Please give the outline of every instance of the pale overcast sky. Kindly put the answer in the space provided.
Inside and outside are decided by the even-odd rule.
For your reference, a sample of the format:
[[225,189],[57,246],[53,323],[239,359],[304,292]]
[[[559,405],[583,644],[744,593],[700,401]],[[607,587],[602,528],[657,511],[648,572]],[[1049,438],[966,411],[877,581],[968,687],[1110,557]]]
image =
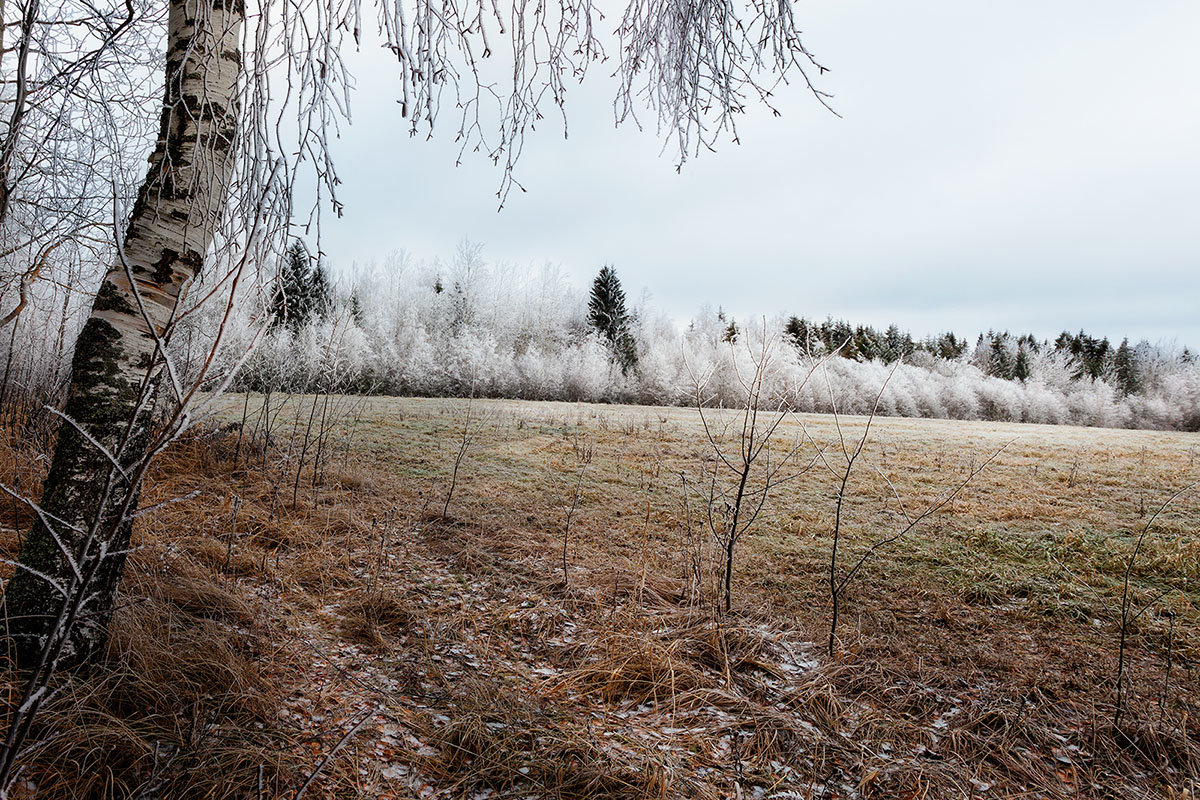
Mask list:
[[653,133],[626,126],[614,131],[608,71],[602,64],[568,102],[571,137],[550,123],[530,137],[516,173],[529,192],[515,192],[497,214],[498,169],[477,156],[456,169],[452,135],[431,142],[408,138],[396,102],[390,57],[372,50],[355,56],[354,123],[335,146],[347,216],[325,224],[323,248],[339,270],[403,247],[419,257],[449,256],[464,236],[484,244],[489,260],[559,265],[583,288],[603,263],[614,264],[633,298],[647,288],[655,305],[685,321],[706,301],[742,318],[784,311],[822,319],[827,315],[880,325],[894,321],[920,335],[949,328],[968,335],[990,326],[1051,336],[1062,329],[1200,344],[1200,1],[911,2],[817,1],[797,4],[807,47],[831,70],[819,85],[833,94],[839,120],[794,85],[780,96],[782,119],[756,108],[741,125],[741,145],[726,143],[675,173],[673,155]]

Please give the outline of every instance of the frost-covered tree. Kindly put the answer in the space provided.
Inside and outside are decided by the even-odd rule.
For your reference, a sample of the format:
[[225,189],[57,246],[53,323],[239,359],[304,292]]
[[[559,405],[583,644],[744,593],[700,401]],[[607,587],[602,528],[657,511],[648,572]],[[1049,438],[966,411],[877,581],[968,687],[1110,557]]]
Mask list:
[[[454,329],[455,307],[431,287],[448,265],[438,260],[425,264],[407,255],[388,259],[383,269],[358,270],[338,292],[333,317],[345,312],[361,336],[344,336],[345,370],[356,373],[352,385],[383,393],[456,395],[474,385],[480,395],[528,398],[675,404],[688,398],[688,366],[713,370],[714,398],[735,402],[736,374],[725,337],[732,319],[725,312],[705,307],[682,329],[643,298],[635,311],[625,302],[638,348],[638,368],[627,374],[613,368],[612,350],[588,321],[588,293],[575,290],[553,266],[537,270],[479,262],[473,269],[473,325]],[[1113,368],[1096,380],[1081,374],[1070,352],[1042,346],[1029,334],[1015,337],[990,331],[966,359],[961,351],[965,338],[946,333],[923,341],[898,369],[881,401],[881,413],[915,416],[1182,429],[1194,427],[1200,403],[1196,365],[1185,362],[1178,348],[1142,342],[1128,349],[1137,361],[1141,392],[1123,395]],[[819,376],[800,389],[787,386],[813,358],[827,352],[821,336],[832,336],[850,323],[805,324],[812,343],[811,351],[787,347],[776,389],[798,410],[829,411],[829,388],[849,411],[874,395],[886,374],[883,360],[834,358],[827,366],[830,386]],[[301,349],[327,335],[316,321],[295,337],[273,332],[268,339],[270,359],[255,358],[241,385],[315,389],[317,372]],[[988,373],[996,339],[1013,364],[1011,378]],[[794,341],[802,319],[780,317],[767,326]],[[739,325],[739,344],[753,326]],[[360,315],[353,313],[353,297],[359,298]]]
[[[421,263],[407,254],[387,259],[382,269],[358,270],[339,291],[330,317],[353,329],[342,330],[324,320],[314,319],[294,336],[285,328],[273,331],[244,377],[244,386],[315,390],[324,384],[324,360],[314,360],[314,352],[337,351],[338,374],[353,374],[348,384],[390,394],[456,395],[474,386],[479,395],[528,398],[672,404],[688,400],[690,367],[712,371],[713,402],[737,402],[737,367],[725,338],[731,319],[725,312],[705,307],[682,329],[643,299],[635,312],[625,303],[639,349],[638,369],[626,374],[613,367],[612,350],[588,321],[589,293],[575,290],[555,267],[519,268],[477,261],[471,270],[473,324],[454,328],[455,306],[434,290],[435,275],[447,274],[448,262]],[[1095,380],[1080,375],[1076,358],[1066,351],[1040,347],[1030,334],[1015,337],[990,331],[967,360],[962,357],[963,337],[947,334],[925,340],[897,370],[881,400],[881,413],[912,416],[1187,429],[1200,420],[1200,366],[1186,362],[1177,349],[1143,342],[1129,349],[1139,364],[1140,393],[1122,394],[1113,369]],[[833,336],[850,323],[824,325],[805,323],[813,339],[812,352],[789,347],[780,356],[774,389],[799,411],[829,411],[831,388],[840,408],[865,412],[887,373],[883,360],[833,358],[809,384],[799,385],[815,354],[826,353],[821,335]],[[988,374],[995,343],[1004,349],[1012,363],[1012,377]],[[766,328],[787,335],[801,326],[782,316]],[[756,327],[739,325],[739,345]],[[353,313],[352,297],[359,297],[360,315]],[[337,331],[338,345],[322,344]]]
[[[104,278],[78,340],[65,413],[72,422],[61,428],[40,504],[44,513],[23,543],[18,568],[5,589],[4,610],[18,662],[33,663],[54,635],[65,602],[53,579],[75,580],[76,563],[95,557],[84,553],[97,538],[87,534],[94,526],[104,531],[96,553],[126,551],[133,523],[126,509],[137,467],[145,458],[152,434],[151,404],[146,402],[146,385],[161,380],[163,348],[185,288],[198,276],[221,225],[235,162],[231,152],[239,136],[239,110],[236,97],[242,61],[237,54],[244,8],[208,0],[200,3],[171,2],[169,13],[161,130],[148,171],[128,220],[118,262]],[[65,648],[65,661],[88,659],[102,649],[124,559],[115,557],[102,560],[88,578],[88,600]]]

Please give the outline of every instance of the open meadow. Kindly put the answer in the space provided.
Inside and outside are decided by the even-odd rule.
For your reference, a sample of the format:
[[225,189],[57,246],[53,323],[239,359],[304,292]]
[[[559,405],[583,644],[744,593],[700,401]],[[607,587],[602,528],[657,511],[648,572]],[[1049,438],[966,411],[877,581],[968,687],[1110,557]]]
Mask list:
[[[44,796],[332,797],[1191,798],[1200,783],[1200,487],[1170,498],[1200,478],[1198,434],[876,417],[838,503],[847,463],[868,422],[862,416],[786,415],[745,483],[775,476],[757,517],[729,554],[721,544],[734,504],[717,452],[739,453],[742,417],[693,409],[514,401],[278,396],[230,395],[224,412],[161,456],[143,494],[143,508],[182,497],[141,517],[106,662],[55,698],[37,722],[55,743],[34,752],[25,777]],[[36,497],[43,437],[10,430],[0,461],[0,480]],[[6,559],[13,559],[32,516],[15,502],[0,517]],[[831,641],[831,573],[840,617]],[[731,563],[728,611],[722,580]]]

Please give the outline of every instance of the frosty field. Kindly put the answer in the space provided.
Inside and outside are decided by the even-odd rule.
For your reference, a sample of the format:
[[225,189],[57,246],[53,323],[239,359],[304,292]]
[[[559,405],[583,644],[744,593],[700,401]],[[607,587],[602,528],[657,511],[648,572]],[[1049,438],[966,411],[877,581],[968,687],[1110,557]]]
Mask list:
[[[1197,781],[1200,635],[1200,491],[1182,494],[1155,518],[1129,571],[1134,622],[1127,626],[1124,721],[1112,726],[1124,580],[1139,534],[1172,493],[1200,478],[1200,439],[1190,434],[878,417],[845,491],[838,574],[1001,449],[992,462],[939,511],[876,552],[846,586],[833,654],[828,654],[830,562],[841,440],[832,416],[791,415],[780,426],[779,457],[798,439],[797,477],[773,489],[755,526],[736,546],[730,613],[718,610],[720,561],[700,500],[713,454],[695,409],[473,400],[277,397],[263,416],[262,397],[233,395],[219,422],[248,420],[242,437],[215,422],[162,457],[144,504],[203,489],[203,495],[153,511],[141,529],[111,660],[124,666],[125,688],[110,696],[101,680],[62,699],[50,720],[74,717],[77,742],[35,765],[41,779],[132,786],[152,772],[156,741],[170,741],[206,768],[202,790],[213,796],[252,796],[258,781],[285,797],[316,771],[305,796],[342,797],[1184,797]],[[847,445],[863,434],[865,417],[840,418]],[[141,689],[151,711],[130,711]]]

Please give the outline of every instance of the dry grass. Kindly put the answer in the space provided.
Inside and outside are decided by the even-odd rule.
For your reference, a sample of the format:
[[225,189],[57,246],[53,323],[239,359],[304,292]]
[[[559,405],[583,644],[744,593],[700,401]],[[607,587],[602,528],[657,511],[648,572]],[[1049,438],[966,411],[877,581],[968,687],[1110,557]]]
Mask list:
[[[844,533],[849,554],[860,552],[903,519],[881,473],[890,479],[909,508],[919,508],[1013,436],[1021,437],[931,524],[880,552],[846,592],[844,628],[833,659],[818,652],[828,625],[827,563],[833,492],[829,475],[815,470],[775,497],[759,529],[746,537],[736,566],[734,614],[716,616],[711,542],[687,538],[680,474],[694,475],[706,454],[695,415],[685,410],[477,401],[491,420],[461,470],[450,520],[439,517],[461,404],[451,400],[368,400],[349,457],[292,505],[284,437],[269,454],[246,442],[258,471],[234,464],[231,432],[193,438],[165,456],[147,490],[147,503],[203,487],[203,498],[165,507],[142,524],[108,663],[93,676],[71,680],[42,725],[60,737],[30,755],[30,771],[47,797],[122,796],[153,781],[166,781],[158,796],[253,797],[261,765],[268,797],[289,797],[364,709],[375,716],[330,759],[308,797],[403,797],[429,790],[453,796],[621,797],[1182,797],[1200,781],[1200,611],[1200,498],[1188,498],[1162,517],[1133,571],[1136,597],[1175,589],[1131,630],[1129,722],[1110,725],[1120,578],[1136,532],[1169,491],[1200,477],[1195,436],[919,420],[880,420],[852,492]],[[550,490],[546,470],[569,470],[581,435],[595,449],[569,542],[570,581],[561,580],[561,527],[570,498]],[[804,416],[786,424],[826,445],[836,435],[829,419]],[[34,482],[25,455],[0,451],[0,468]],[[843,419],[848,438],[864,423]]]
[[391,634],[408,629],[414,621],[411,609],[411,601],[390,587],[382,587],[377,589],[360,588],[350,592],[338,610],[342,616],[342,632],[351,639],[382,648],[389,643]]
[[[1197,615],[1197,497],[1164,518],[1134,569],[1135,594],[1144,601],[1169,585],[1178,590],[1135,625],[1131,660],[1138,746],[1122,745],[1106,721],[1111,712],[1119,580],[1135,534],[1160,498],[1199,475],[1193,437],[1172,434],[909,420],[881,420],[868,452],[871,461],[891,479],[910,508],[918,508],[1010,438],[1021,437],[930,526],[880,553],[846,597],[851,618],[837,658],[807,671],[786,690],[788,706],[817,732],[765,712],[768,691],[756,693],[697,656],[696,626],[663,619],[688,615],[677,474],[693,469],[704,453],[694,415],[687,411],[495,402],[496,424],[476,460],[463,502],[476,524],[428,534],[459,567],[503,581],[515,570],[568,610],[582,642],[544,656],[565,674],[545,688],[567,705],[732,709],[754,729],[753,752],[790,752],[813,762],[804,779],[823,785],[833,770],[875,796],[964,796],[986,784],[994,794],[1115,797],[1183,791],[1197,776],[1200,743],[1189,720],[1195,717],[1200,619]],[[826,577],[832,489],[827,475],[812,474],[775,501],[769,522],[749,538],[736,575],[739,614],[730,629],[747,620],[818,642],[827,623]],[[452,406],[442,401],[378,401],[364,440],[387,465],[419,487],[437,483],[428,465],[445,463],[443,430],[452,430]],[[570,592],[560,587],[553,557],[564,498],[548,497],[538,472],[571,464],[572,442],[583,431],[597,451],[572,543]],[[854,489],[846,541],[856,553],[901,519],[886,483],[866,469]],[[1173,671],[1161,709],[1169,607],[1174,611]],[[828,419],[803,418],[806,429],[822,444],[835,435]],[[515,632],[556,636],[544,616]],[[770,656],[747,671],[771,676]],[[857,756],[838,751],[848,736]],[[847,421],[849,437],[863,422]]]
[[[285,627],[289,609],[272,606],[267,598],[283,583],[324,586],[349,579],[344,566],[326,564],[321,532],[311,524],[311,514],[282,518],[254,500],[246,502],[237,534],[222,529],[229,519],[228,494],[236,488],[248,496],[265,491],[263,476],[234,475],[231,470],[232,438],[228,433],[189,437],[159,462],[143,498],[148,505],[204,487],[202,498],[168,506],[144,518],[137,530],[105,661],[87,672],[58,676],[57,693],[39,717],[18,790],[41,797],[179,797],[228,798],[288,796],[309,763],[305,732],[280,719],[289,696],[298,692],[308,656],[297,650]],[[1,480],[11,485],[17,468],[27,492],[36,496],[41,473],[28,467],[45,461],[10,440],[0,451]],[[16,554],[19,530],[28,530],[32,517],[14,507],[12,522],[1,531],[4,550]],[[296,547],[298,558],[281,564],[265,542]],[[10,699],[19,688],[17,676],[9,675],[3,688]]]

